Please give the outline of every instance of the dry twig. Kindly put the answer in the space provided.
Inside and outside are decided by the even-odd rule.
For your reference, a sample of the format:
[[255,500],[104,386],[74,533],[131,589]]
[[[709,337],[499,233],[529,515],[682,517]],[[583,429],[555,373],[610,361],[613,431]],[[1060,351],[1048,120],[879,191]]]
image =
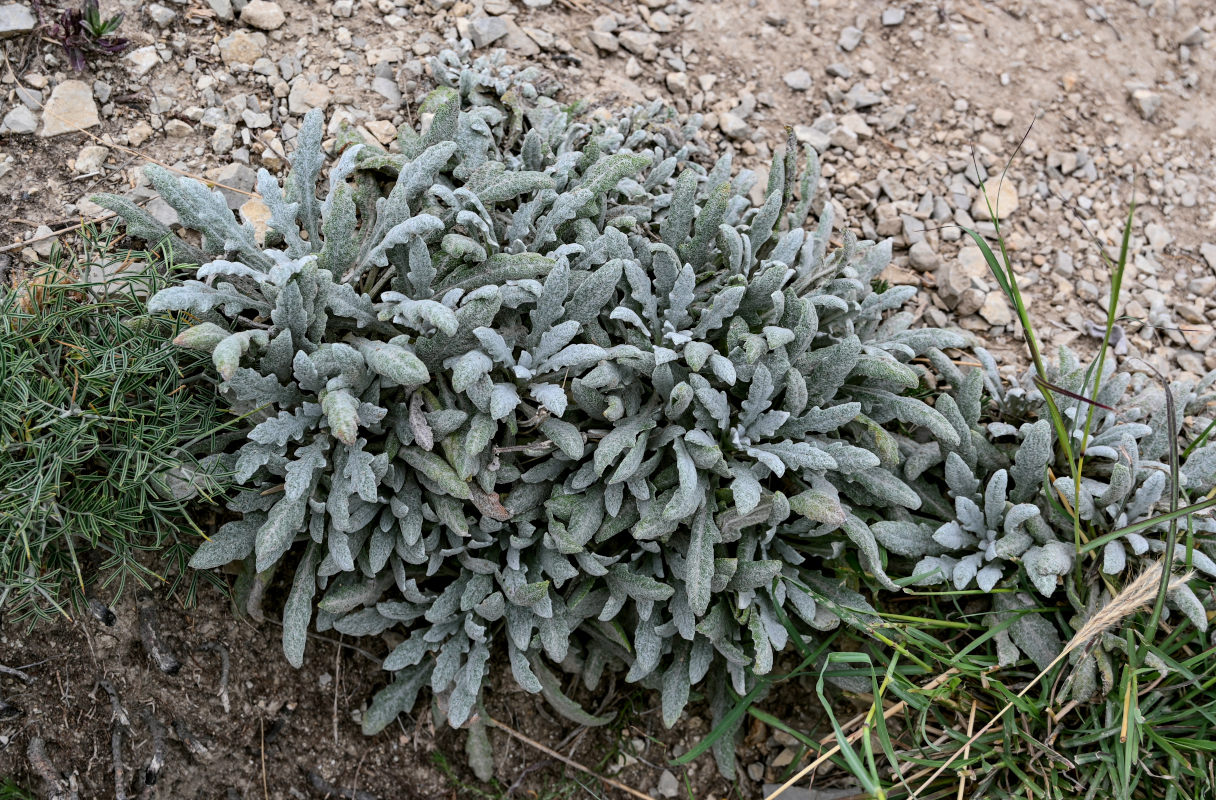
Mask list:
[[124,707],[114,686],[108,679],[103,678],[98,681],[98,685],[106,691],[110,698],[112,709],[112,719],[119,725],[124,728],[130,728],[130,719]]
[[142,776],[142,787],[139,794],[140,800],[147,800],[152,797],[159,774],[165,763],[165,729],[149,708],[144,708],[140,714],[150,731],[153,743],[153,755]]
[[210,756],[210,752],[208,748],[186,725],[181,719],[175,719],[172,724],[173,730],[187,751],[192,756],[197,759],[206,759]]
[[71,789],[50,760],[46,752],[45,743],[41,738],[34,737],[29,740],[27,751],[27,757],[33,770],[46,785],[47,800],[80,800],[77,792]]
[[152,660],[161,671],[170,675],[176,675],[180,670],[181,664],[162,638],[159,631],[157,611],[150,593],[141,591],[137,595],[137,603],[139,611],[139,627],[141,643]]
[[218,652],[221,662],[221,666],[218,695],[225,713],[230,713],[230,699],[228,690],[230,671],[230,657],[228,649],[220,642],[210,641],[196,648],[202,652]]
[[600,775],[589,768],[526,736],[492,717],[486,716],[485,720],[488,724],[499,729],[529,746],[563,763],[588,775],[613,788],[617,789],[641,800],[656,800],[652,796],[639,791],[608,777]]
[[111,749],[115,789],[115,800],[128,800],[126,789],[127,782],[126,775],[122,760],[122,742],[125,729],[116,722],[112,728]]
[[32,679],[29,675],[18,669],[0,665],[0,674],[8,675],[16,678],[27,684],[31,683]]
[[265,799],[269,800],[268,777],[266,762],[264,719],[259,718],[260,757],[262,783]]
[[332,709],[332,728],[334,743],[336,747],[339,743],[339,698],[341,675],[341,652],[340,641],[342,637],[339,635],[339,646],[335,646],[334,677],[334,689]]

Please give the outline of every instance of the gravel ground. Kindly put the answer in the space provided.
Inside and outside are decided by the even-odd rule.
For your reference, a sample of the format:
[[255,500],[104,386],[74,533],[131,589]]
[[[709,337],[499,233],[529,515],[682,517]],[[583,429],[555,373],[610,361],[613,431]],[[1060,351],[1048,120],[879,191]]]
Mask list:
[[[1210,163],[1216,127],[1213,47],[1216,16],[1198,3],[1118,1],[1102,7],[1081,2],[913,2],[730,0],[718,3],[466,0],[316,0],[146,4],[106,1],[102,12],[125,11],[132,50],[75,75],[54,43],[19,34],[6,39],[0,190],[12,205],[0,219],[0,237],[20,259],[44,256],[53,240],[21,244],[100,212],[86,197],[101,188],[151,198],[139,168],[148,157],[229,186],[234,209],[250,200],[257,167],[279,172],[302,113],[315,106],[385,142],[430,87],[428,59],[444,47],[506,48],[513,60],[547,66],[574,97],[610,106],[658,98],[705,116],[706,135],[739,152],[739,163],[762,173],[786,126],[822,155],[825,183],[841,223],[868,237],[893,236],[901,256],[888,279],[924,286],[922,314],[933,324],[958,324],[988,338],[996,350],[1015,350],[1011,312],[956,224],[993,232],[978,186],[1011,164],[996,207],[1045,342],[1093,348],[1087,332],[1104,314],[1107,274],[1098,246],[1112,250],[1133,194],[1140,205],[1122,313],[1128,315],[1128,367],[1198,375],[1216,366],[1211,326],[1216,285],[1216,179],[1198,164]],[[0,15],[0,32],[25,15]],[[152,211],[170,216],[170,209],[153,200]],[[257,218],[261,203],[253,202],[245,214]]]

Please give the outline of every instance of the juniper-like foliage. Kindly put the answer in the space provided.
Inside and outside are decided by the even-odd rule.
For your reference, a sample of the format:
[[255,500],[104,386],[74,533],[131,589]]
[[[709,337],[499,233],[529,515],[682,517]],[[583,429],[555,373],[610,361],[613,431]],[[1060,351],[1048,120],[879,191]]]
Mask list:
[[[442,85],[423,104],[424,129],[402,128],[395,154],[340,136],[321,197],[323,118],[314,111],[301,128],[285,187],[262,171],[257,188],[272,213],[266,247],[234,220],[221,194],[153,166],[149,177],[186,226],[202,234],[197,279],[158,293],[152,307],[195,317],[179,344],[210,351],[229,403],[254,422],[235,458],[236,479],[250,489],[231,503],[242,516],[201,547],[192,563],[202,569],[249,557],[258,573],[284,568],[294,576],[284,611],[283,645],[290,663],[302,663],[308,627],[365,636],[396,628],[405,638],[383,663],[396,676],[363,717],[366,732],[379,731],[428,687],[441,698],[451,725],[465,725],[478,703],[493,647],[504,649],[518,684],[584,724],[602,723],[562,695],[554,669],[577,673],[593,689],[608,669],[661,691],[664,723],[678,721],[694,686],[705,686],[717,715],[767,671],[793,635],[878,622],[872,607],[833,573],[851,562],[892,590],[878,542],[883,518],[900,518],[923,501],[904,473],[917,437],[956,451],[971,447],[967,427],[924,401],[929,355],[970,344],[965,333],[911,328],[913,288],[876,282],[891,256],[890,243],[861,242],[834,227],[829,204],[815,227],[805,227],[819,175],[813,150],[800,174],[793,139],[773,161],[762,206],[747,200],[753,174],[732,175],[729,154],[706,170],[695,117],[683,123],[656,104],[616,116],[580,120],[547,98],[530,77],[485,60],[464,68],[447,54],[432,65]],[[127,220],[130,232],[155,240],[172,235],[131,205],[101,197]],[[718,763],[733,770],[732,737],[723,737]]]
[[[166,283],[134,252],[117,248],[115,233],[87,226],[80,255],[55,249],[49,263],[16,275],[12,287],[0,284],[0,615],[10,620],[67,617],[85,606],[88,597],[115,599],[130,579],[137,587],[154,584],[191,591],[185,567],[199,532],[187,503],[223,494],[222,471],[211,454],[219,448],[226,419],[222,403],[203,379],[207,364],[198,354],[167,347],[178,328],[173,321],[147,311],[145,296]],[[127,269],[106,284],[89,280],[91,272],[119,264]]]

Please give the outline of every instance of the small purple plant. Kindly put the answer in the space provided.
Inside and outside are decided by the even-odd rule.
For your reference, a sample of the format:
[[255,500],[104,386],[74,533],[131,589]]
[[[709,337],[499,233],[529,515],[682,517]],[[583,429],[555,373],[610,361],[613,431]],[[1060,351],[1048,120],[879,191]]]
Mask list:
[[87,57],[91,52],[117,56],[127,49],[130,40],[114,35],[124,19],[122,12],[104,20],[101,16],[97,0],[86,0],[83,7],[65,10],[60,17],[59,21],[49,26],[49,36],[61,44],[65,51],[72,69],[77,72],[83,71],[87,65]]

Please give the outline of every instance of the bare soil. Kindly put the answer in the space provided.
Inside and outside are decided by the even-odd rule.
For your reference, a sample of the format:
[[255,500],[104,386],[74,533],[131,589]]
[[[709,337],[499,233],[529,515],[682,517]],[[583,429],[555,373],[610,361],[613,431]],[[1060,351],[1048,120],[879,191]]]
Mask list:
[[[150,714],[167,731],[164,766],[146,796],[177,800],[340,797],[406,800],[475,796],[475,787],[493,797],[561,797],[593,792],[592,796],[624,796],[497,731],[492,731],[498,786],[481,785],[466,766],[463,733],[435,723],[426,700],[378,736],[366,738],[360,730],[359,713],[388,677],[378,667],[388,648],[383,641],[313,637],[302,669],[294,670],[283,659],[276,624],[235,617],[225,594],[204,585],[193,608],[159,599],[156,628],[181,667],[175,675],[160,671],[141,641],[139,612],[132,596],[115,605],[111,627],[89,614],[74,621],[40,625],[34,632],[6,623],[0,630],[1,664],[24,671],[30,682],[0,673],[0,697],[21,711],[18,717],[0,720],[0,773],[41,792],[45,788],[25,757],[30,738],[44,739],[50,759],[82,798],[116,797],[112,740],[115,727],[112,700],[102,681],[110,682],[132,724],[121,745],[128,797],[138,797],[138,781],[154,756],[155,743],[145,715]],[[648,693],[619,683],[594,698],[571,689],[589,708],[617,712],[619,721],[603,729],[580,729],[551,713],[542,699],[517,689],[506,670],[496,671],[485,697],[487,711],[497,720],[575,760],[609,773],[626,785],[652,791],[675,746],[686,747],[709,730],[697,712],[675,732],[664,731]],[[686,772],[697,797],[730,797],[731,789],[706,759]],[[221,656],[211,643],[223,646],[230,659],[225,710],[221,682]],[[756,747],[744,746],[740,754],[747,757]]]

